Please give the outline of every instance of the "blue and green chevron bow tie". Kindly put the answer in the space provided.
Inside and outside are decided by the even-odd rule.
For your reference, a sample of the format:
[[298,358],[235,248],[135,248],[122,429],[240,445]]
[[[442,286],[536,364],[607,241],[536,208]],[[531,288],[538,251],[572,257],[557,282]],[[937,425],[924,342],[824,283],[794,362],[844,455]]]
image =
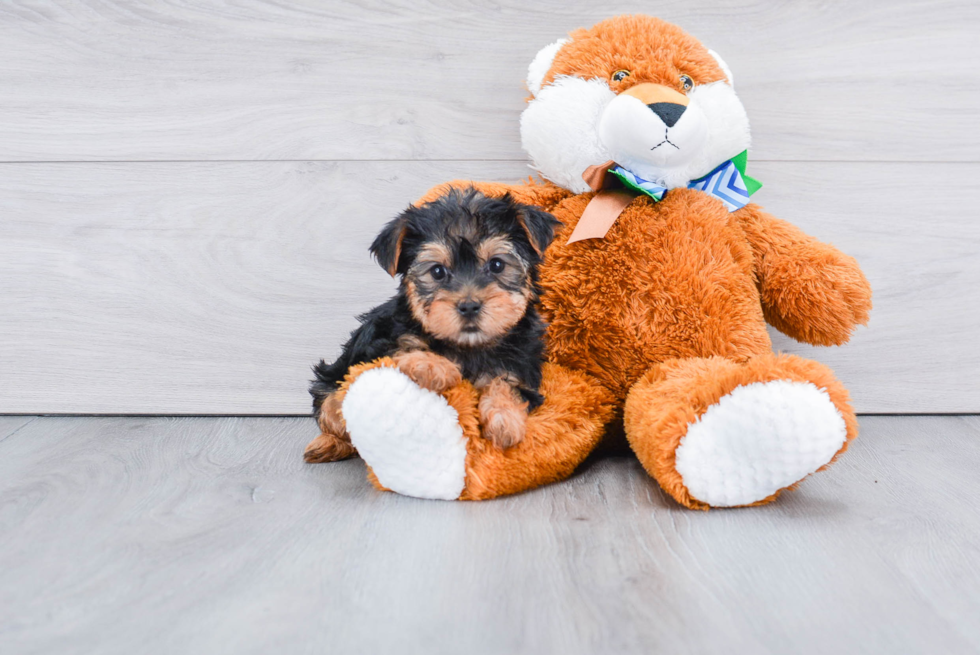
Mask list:
[[[761,182],[745,174],[747,159],[747,151],[743,151],[736,157],[723,163],[704,176],[688,183],[687,188],[700,190],[722,201],[730,212],[734,211],[748,204],[750,196],[762,186]],[[617,177],[626,187],[647,195],[657,201],[661,200],[667,188],[642,178],[621,166],[617,165],[608,171]]]
[[[654,201],[660,201],[669,189],[644,179],[613,161],[590,166],[582,173],[582,178],[595,193],[587,205],[566,244],[570,244],[590,239],[603,239],[617,218],[639,193],[650,196]],[[686,187],[699,190],[721,200],[730,213],[748,204],[750,196],[762,186],[760,182],[746,174],[747,150],[721,164],[705,176],[689,182]],[[609,173],[619,180],[623,187],[611,183]]]

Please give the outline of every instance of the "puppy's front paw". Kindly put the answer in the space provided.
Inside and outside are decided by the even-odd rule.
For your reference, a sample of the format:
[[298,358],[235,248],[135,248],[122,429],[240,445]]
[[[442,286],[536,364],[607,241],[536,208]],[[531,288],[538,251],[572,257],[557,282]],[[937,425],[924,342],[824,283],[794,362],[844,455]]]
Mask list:
[[525,435],[526,413],[521,409],[491,410],[484,414],[481,403],[481,420],[484,438],[488,439],[498,448],[503,450],[516,445],[522,441]]
[[304,454],[305,461],[309,463],[319,463],[343,460],[356,455],[357,451],[348,439],[340,438],[332,434],[324,432],[307,445]]
[[527,419],[527,403],[521,401],[512,387],[503,380],[498,379],[491,382],[484,390],[479,403],[480,420],[484,436],[500,449],[506,449],[516,445],[524,439]]
[[420,386],[433,392],[440,393],[458,384],[462,380],[459,368],[452,362],[446,358],[428,351],[413,351],[397,354],[392,358],[400,370]]

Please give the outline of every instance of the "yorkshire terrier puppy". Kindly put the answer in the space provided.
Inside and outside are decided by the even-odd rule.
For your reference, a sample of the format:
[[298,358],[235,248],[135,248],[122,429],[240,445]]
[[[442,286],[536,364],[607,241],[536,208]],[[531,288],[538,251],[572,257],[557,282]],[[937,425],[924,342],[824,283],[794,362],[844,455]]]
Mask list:
[[340,460],[356,454],[344,422],[336,392],[350,366],[390,355],[399,369],[422,387],[440,393],[466,378],[480,391],[479,410],[484,436],[502,450],[523,440],[527,413],[543,402],[539,389],[544,352],[543,337],[545,326],[536,309],[539,290],[537,268],[559,222],[543,210],[514,202],[509,196],[490,198],[473,190],[454,190],[429,204],[410,208],[386,225],[369,249],[391,276],[402,276],[397,295],[359,318],[361,323],[344,345],[340,357],[330,365],[321,360],[313,369],[316,377],[311,386],[314,414],[323,433],[308,445],[304,457],[309,463]]

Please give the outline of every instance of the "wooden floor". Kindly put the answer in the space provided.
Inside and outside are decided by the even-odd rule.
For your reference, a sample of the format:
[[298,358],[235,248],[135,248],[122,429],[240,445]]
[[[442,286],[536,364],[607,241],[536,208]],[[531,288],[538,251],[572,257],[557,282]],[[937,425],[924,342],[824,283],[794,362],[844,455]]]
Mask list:
[[620,653],[829,653],[976,653],[980,646],[980,417],[863,417],[861,438],[840,462],[770,507],[700,513],[672,504],[631,457],[590,461],[572,480],[524,495],[480,504],[425,501],[376,492],[365,482],[362,461],[306,466],[299,453],[313,431],[308,418],[81,418],[0,416],[0,653]]

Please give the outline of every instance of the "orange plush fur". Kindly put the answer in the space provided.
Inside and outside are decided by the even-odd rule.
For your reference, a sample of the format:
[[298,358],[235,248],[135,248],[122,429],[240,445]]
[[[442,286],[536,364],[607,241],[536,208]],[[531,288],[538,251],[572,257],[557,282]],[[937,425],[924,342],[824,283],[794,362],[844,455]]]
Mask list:
[[631,75],[621,80],[610,80],[613,92],[620,93],[637,84],[651,82],[683,90],[678,81],[680,71],[689,75],[695,83],[704,84],[724,79],[724,73],[715,59],[711,57],[700,42],[677,26],[652,17],[640,16],[622,16],[601,22],[591,28],[576,30],[569,34],[570,40],[557,54],[544,80],[545,85],[561,75],[573,75],[586,79],[610,79],[610,74],[618,70],[629,70]]
[[[599,442],[603,428],[624,408],[624,426],[630,445],[646,469],[679,504],[704,509],[708,505],[691,497],[674,467],[674,453],[688,426],[724,395],[740,385],[776,379],[811,383],[826,392],[846,422],[846,444],[857,435],[857,424],[845,389],[825,366],[799,358],[773,355],[766,322],[796,339],[818,345],[846,343],[856,325],[867,322],[872,292],[856,261],[752,204],[731,213],[718,201],[695,189],[672,188],[659,203],[641,194],[631,202],[604,237],[566,244],[593,193],[575,194],[556,185],[531,181],[518,185],[458,181],[435,187],[419,202],[427,202],[451,188],[473,186],[491,197],[509,193],[519,202],[539,205],[564,222],[541,268],[541,313],[548,322],[548,359],[542,390],[546,403],[528,418],[526,440],[504,451],[479,437],[477,393],[465,381],[444,394],[457,412],[469,443],[463,499],[482,499],[515,492],[567,477]],[[558,51],[544,83],[563,75],[607,79],[617,69],[630,69],[631,76],[609,85],[618,94],[636,84],[649,82],[683,90],[678,81],[679,66],[699,84],[723,80],[724,71],[697,40],[674,26],[648,17],[620,17],[571,34],[572,40]]]

